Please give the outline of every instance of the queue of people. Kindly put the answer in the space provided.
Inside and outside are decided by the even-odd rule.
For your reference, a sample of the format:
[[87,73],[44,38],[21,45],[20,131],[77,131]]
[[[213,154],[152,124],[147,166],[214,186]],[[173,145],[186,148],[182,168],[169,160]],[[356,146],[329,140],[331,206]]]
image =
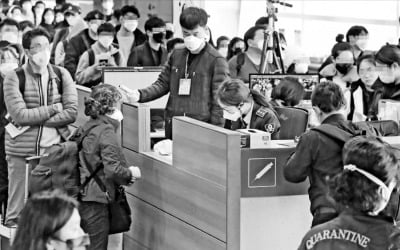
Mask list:
[[[261,18],[240,38],[219,37],[214,47],[206,10],[195,7],[184,8],[179,18],[183,39],[174,37],[172,26],[160,17],[152,16],[144,24],[144,33],[139,28],[140,11],[136,6],[127,5],[118,10],[113,10],[113,1],[102,0],[102,10],[92,10],[83,17],[79,7],[68,2],[51,10],[41,1],[22,0],[19,5],[10,6],[5,19],[0,21],[0,97],[1,115],[0,202],[7,204],[5,224],[10,227],[18,226],[14,249],[22,249],[29,244],[35,244],[40,249],[78,249],[90,245],[90,249],[106,249],[109,223],[108,205],[114,198],[115,191],[122,185],[131,185],[141,177],[139,168],[128,165],[116,137],[123,115],[118,108],[122,100],[133,102],[148,102],[169,94],[169,99],[165,111],[165,137],[172,139],[172,120],[174,116],[186,116],[232,130],[249,128],[262,130],[271,134],[272,139],[280,139],[281,121],[274,107],[300,107],[305,94],[304,86],[295,78],[285,78],[266,96],[248,86],[249,75],[259,71],[263,51],[264,35],[269,19]],[[311,97],[312,108],[320,125],[310,129],[301,135],[295,151],[284,167],[285,178],[290,182],[310,181],[309,193],[313,218],[311,231],[306,234],[299,249],[333,249],[351,244],[374,249],[387,249],[396,245],[396,213],[392,208],[391,194],[397,194],[397,173],[399,164],[391,148],[375,137],[381,135],[369,125],[354,123],[379,119],[378,104],[381,99],[400,100],[400,49],[395,45],[384,45],[376,52],[365,51],[368,34],[366,27],[354,26],[346,33],[346,43],[340,35],[329,56],[317,73],[325,80],[315,85]],[[84,153],[80,157],[87,163],[80,166],[80,180],[90,179],[94,169],[100,165],[104,168],[97,174],[103,185],[95,178],[87,182],[79,199],[79,208],[76,201],[57,192],[46,192],[32,197],[24,207],[25,167],[25,157],[45,154],[54,145],[85,134],[81,139]],[[144,89],[121,89],[101,83],[103,67],[162,66],[162,70],[157,80]],[[67,127],[76,120],[78,107],[76,84],[93,88],[91,95],[85,102],[85,114],[91,119],[74,133]],[[295,60],[289,64],[294,73],[301,74],[308,72],[303,60]],[[47,219],[39,222],[33,218],[40,208]],[[349,240],[343,233],[344,229],[360,236],[355,240]],[[62,230],[71,226],[76,229],[77,235],[68,235],[68,230]],[[375,231],[364,230],[361,225],[376,225]],[[36,224],[43,226],[34,235],[31,229]],[[47,220],[55,220],[51,228],[43,224]],[[281,33],[280,38],[286,53],[286,40]],[[54,205],[54,214],[47,210]],[[58,207],[54,203],[65,204]],[[340,138],[331,135],[331,131]]]

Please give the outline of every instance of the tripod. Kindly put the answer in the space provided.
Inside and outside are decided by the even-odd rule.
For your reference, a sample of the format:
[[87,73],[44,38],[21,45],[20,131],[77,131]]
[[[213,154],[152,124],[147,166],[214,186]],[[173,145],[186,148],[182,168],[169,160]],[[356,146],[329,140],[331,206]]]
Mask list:
[[280,42],[279,32],[275,28],[275,23],[277,20],[276,14],[278,9],[273,5],[276,3],[288,7],[292,7],[292,5],[278,0],[267,0],[267,9],[266,9],[268,20],[268,26],[264,32],[264,39],[259,73],[273,73],[284,74],[285,72],[284,64],[282,56],[282,50]]

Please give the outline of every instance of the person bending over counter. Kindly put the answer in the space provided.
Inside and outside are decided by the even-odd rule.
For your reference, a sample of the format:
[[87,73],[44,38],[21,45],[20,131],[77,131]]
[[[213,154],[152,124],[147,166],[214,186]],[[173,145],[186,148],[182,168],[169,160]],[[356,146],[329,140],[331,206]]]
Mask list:
[[172,118],[175,116],[188,116],[206,122],[221,126],[223,125],[222,109],[217,102],[216,94],[219,86],[229,75],[228,66],[226,60],[211,45],[206,42],[207,18],[207,13],[203,9],[195,7],[188,7],[180,14],[180,23],[183,34],[185,47],[176,49],[172,53],[158,78],[158,80],[149,87],[139,90],[127,91],[130,102],[147,102],[161,97],[170,92],[170,94],[166,108],[165,117],[165,134],[168,139],[172,139]]
[[300,245],[299,250],[316,250],[345,249],[349,250],[354,249],[368,249],[372,250],[389,249],[399,249],[399,240],[400,230],[394,225],[393,221],[384,217],[380,213],[386,206],[397,182],[398,176],[399,164],[393,151],[390,146],[375,138],[356,137],[348,141],[345,145],[343,151],[343,156],[344,170],[340,172],[329,181],[329,186],[330,194],[337,204],[341,211],[338,217],[330,221],[313,228],[305,235]]
[[218,102],[223,110],[223,115],[226,120],[225,124],[225,128],[232,129],[232,130],[250,128],[261,130],[271,133],[271,139],[279,139],[280,122],[276,114],[269,103],[267,101],[264,96],[257,91],[249,88],[239,79],[232,79],[224,82],[220,87],[217,93]]
[[[335,218],[338,214],[336,208],[332,202],[327,196],[328,190],[327,180],[342,171],[342,154],[343,142],[318,130],[312,129],[302,135],[294,153],[289,159],[284,168],[284,175],[287,180],[291,182],[303,182],[308,176],[310,183],[309,194],[311,205],[310,209],[313,216],[312,227]],[[330,81],[319,83],[315,88],[311,98],[312,106],[321,125],[320,128],[329,128],[330,131],[334,131],[338,136],[355,135],[359,133],[359,127],[347,120],[342,113],[345,105],[345,101],[343,93],[340,86]]]

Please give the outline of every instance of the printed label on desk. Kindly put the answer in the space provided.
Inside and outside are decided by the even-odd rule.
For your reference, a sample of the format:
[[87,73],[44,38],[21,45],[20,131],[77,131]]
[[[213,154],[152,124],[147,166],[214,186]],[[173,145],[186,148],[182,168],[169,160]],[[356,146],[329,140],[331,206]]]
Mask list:
[[248,188],[276,187],[276,158],[252,158],[248,160]]

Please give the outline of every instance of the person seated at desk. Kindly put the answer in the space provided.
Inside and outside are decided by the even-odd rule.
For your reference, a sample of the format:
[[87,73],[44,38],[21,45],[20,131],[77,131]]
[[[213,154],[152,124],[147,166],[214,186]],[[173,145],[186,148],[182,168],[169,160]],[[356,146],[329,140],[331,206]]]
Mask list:
[[148,39],[146,42],[134,48],[130,54],[128,59],[127,66],[140,66],[138,67],[147,66],[160,66],[164,65],[167,59],[168,54],[167,50],[163,45],[165,38],[166,31],[166,27],[165,23],[161,18],[155,17],[151,17],[146,21],[145,26],[145,31],[147,35]]
[[[342,171],[342,153],[343,143],[337,139],[327,135],[317,130],[311,129],[301,136],[295,151],[288,160],[284,169],[284,178],[290,182],[298,183],[304,181],[309,177],[310,187],[308,191],[310,199],[311,205],[310,209],[313,216],[312,227],[337,217],[338,213],[336,208],[329,198],[327,198],[328,188],[327,180]],[[322,126],[328,126],[338,133],[345,135],[355,135],[359,134],[359,127],[346,120],[343,114],[343,109],[345,105],[345,101],[343,93],[340,87],[331,81],[327,81],[316,85],[311,98],[313,110]]]
[[216,93],[221,83],[229,76],[227,61],[220,55],[216,49],[206,42],[206,35],[208,16],[204,9],[193,7],[189,7],[184,9],[180,16],[180,23],[184,38],[185,48],[179,48],[174,50],[168,60],[159,76],[157,81],[147,88],[132,91],[126,90],[130,102],[148,102],[170,93],[166,108],[165,117],[165,134],[168,139],[172,139],[172,118],[175,116],[187,116],[192,118],[219,126],[223,126],[222,108],[217,103]]
[[301,250],[331,250],[344,249],[348,250],[365,249],[375,250],[388,249],[399,249],[399,240],[394,240],[399,237],[400,229],[395,226],[392,219],[389,219],[380,213],[387,205],[390,197],[396,185],[398,178],[399,163],[391,147],[380,140],[375,138],[369,138],[357,137],[348,141],[345,145],[343,151],[343,157],[344,169],[328,181],[329,185],[330,195],[336,202],[341,211],[338,217],[330,221],[313,228],[305,235],[298,249]]
[[109,23],[104,23],[99,26],[97,31],[98,39],[91,47],[90,49],[84,52],[84,54],[80,57],[75,78],[78,84],[90,87],[98,85],[101,81],[102,75],[102,68],[108,66],[120,66],[123,61],[122,56],[117,48],[112,45],[115,33],[115,29],[113,25]]
[[299,105],[305,94],[305,90],[303,85],[299,82],[298,78],[288,77],[283,78],[278,85],[274,87],[271,93],[271,99],[270,104],[275,107],[280,107],[284,106],[293,107]]
[[377,112],[373,110],[372,105],[373,99],[375,92],[373,86],[378,79],[378,75],[375,64],[375,60],[373,55],[363,55],[357,62],[357,71],[360,77],[358,81],[352,83],[350,87],[350,111],[347,117],[348,120],[355,122],[369,120],[377,120],[376,114]]
[[271,139],[279,139],[280,121],[272,108],[265,98],[265,97],[255,90],[250,90],[240,79],[231,79],[233,80],[228,80],[223,83],[218,90],[217,95],[219,105],[222,107],[225,120],[225,128],[232,129],[232,130],[250,128],[265,131],[271,133]]

